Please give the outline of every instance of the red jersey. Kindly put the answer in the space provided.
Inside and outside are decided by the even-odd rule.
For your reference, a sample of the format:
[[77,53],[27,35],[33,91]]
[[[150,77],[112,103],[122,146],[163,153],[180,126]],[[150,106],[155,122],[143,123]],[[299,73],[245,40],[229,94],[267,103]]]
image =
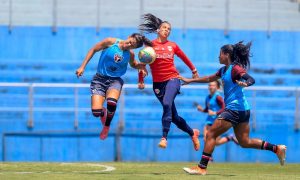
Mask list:
[[178,77],[179,74],[175,66],[174,61],[174,54],[176,54],[179,58],[183,60],[183,61],[192,71],[196,68],[176,43],[169,41],[162,43],[156,40],[153,40],[152,43],[153,43],[153,47],[156,53],[157,57],[155,61],[151,64],[150,65],[151,73],[152,71],[153,82],[161,82],[165,81]]

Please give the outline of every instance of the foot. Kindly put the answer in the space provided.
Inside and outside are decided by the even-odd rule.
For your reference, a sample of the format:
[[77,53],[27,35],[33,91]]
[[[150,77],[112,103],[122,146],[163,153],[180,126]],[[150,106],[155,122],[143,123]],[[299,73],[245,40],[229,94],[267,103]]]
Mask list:
[[201,132],[197,129],[193,129],[194,135],[192,136],[192,140],[194,147],[194,148],[197,152],[200,148],[200,142],[198,138],[200,133]]
[[160,148],[166,148],[167,146],[167,142],[166,138],[162,137],[158,145]]
[[286,157],[286,151],[287,147],[284,145],[277,145],[277,151],[276,153],[282,167],[284,165]]
[[107,138],[109,130],[110,127],[108,126],[104,126],[100,134],[100,139],[104,140],[105,139]]
[[231,133],[228,137],[230,141],[232,141],[237,145],[239,145],[239,143],[236,137],[232,134]]
[[100,116],[100,119],[103,126],[105,125],[107,114],[107,110],[104,106],[103,109],[103,116]]
[[206,175],[207,174],[207,170],[205,169],[201,169],[200,167],[196,166],[191,168],[184,167],[183,170],[187,173],[193,175]]

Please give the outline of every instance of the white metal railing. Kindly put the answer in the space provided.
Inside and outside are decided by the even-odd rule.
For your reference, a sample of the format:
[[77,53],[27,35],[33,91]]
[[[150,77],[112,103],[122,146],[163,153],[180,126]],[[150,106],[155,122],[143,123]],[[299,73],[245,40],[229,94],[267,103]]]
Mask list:
[[[230,30],[231,19],[230,14],[236,9],[230,9],[230,6],[231,8],[233,2],[229,0],[225,0],[223,5],[224,9],[224,27],[223,27],[225,36],[226,34],[227,36]],[[60,5],[57,0],[52,0],[51,14],[52,20],[52,32],[55,33],[57,32],[58,20],[60,16],[58,16],[59,14],[58,10]],[[96,11],[95,24],[96,33],[99,33],[100,29],[102,25],[100,20],[101,14],[99,13],[103,10],[101,9],[104,5],[104,1],[102,0],[96,0],[94,6],[96,7]],[[270,12],[272,11],[271,0],[265,0],[266,6],[265,10],[267,13],[266,17],[261,17],[265,19],[266,19],[267,24],[266,31],[268,36],[272,35],[271,34],[272,23],[271,18],[272,13]],[[13,5],[17,2],[12,1],[14,0],[9,0],[8,3],[8,31],[11,33],[13,29],[14,21],[13,16],[14,18],[15,5]],[[182,22],[181,28],[183,31],[184,34],[187,28],[187,17],[188,9],[187,11],[188,5],[187,0],[183,0],[182,5],[180,11],[182,11],[182,18],[181,16]],[[140,16],[136,18],[138,18],[143,14],[145,13],[145,0],[140,0],[136,3],[139,3],[139,13],[137,14]],[[300,10],[300,2],[299,4],[299,12]]]
[[[69,83],[0,83],[0,88],[7,87],[21,88],[22,87],[28,88],[28,122],[27,124],[30,129],[34,126],[34,120],[33,113],[36,111],[53,111],[53,112],[57,111],[74,112],[74,128],[77,129],[78,127],[78,111],[90,111],[90,108],[79,108],[79,99],[78,101],[79,93],[78,94],[79,88],[89,88],[89,84]],[[43,108],[34,108],[34,100],[35,88],[74,88],[74,107],[64,108],[51,107]],[[252,92],[252,129],[256,130],[256,119],[257,109],[256,100],[257,92],[262,91],[286,91],[295,93],[295,99],[294,122],[294,129],[299,131],[300,127],[300,107],[299,103],[300,91],[300,87],[288,87],[266,86],[253,86],[245,89]],[[119,126],[121,129],[124,125],[124,115],[125,103],[124,92],[131,89],[137,89],[137,84],[125,84],[123,88],[122,94],[119,101]],[[208,85],[188,85],[186,86],[182,86],[183,89],[206,90]],[[7,111],[10,107],[0,107],[0,111]],[[146,83],[146,89],[151,89],[152,85]],[[19,111],[22,109],[15,108],[11,111]],[[26,110],[23,107],[22,110]]]

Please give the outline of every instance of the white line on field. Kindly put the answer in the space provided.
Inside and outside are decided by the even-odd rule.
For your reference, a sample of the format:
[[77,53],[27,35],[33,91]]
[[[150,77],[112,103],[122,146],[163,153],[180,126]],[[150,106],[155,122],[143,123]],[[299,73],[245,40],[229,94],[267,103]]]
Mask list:
[[11,172],[13,171],[5,172],[1,172],[0,174],[6,174],[10,173],[17,174],[24,174],[41,173],[46,174],[55,173],[59,174],[68,173],[95,173],[108,172],[116,170],[116,168],[112,166],[110,166],[99,164],[85,163],[81,164],[77,163],[61,163],[60,165],[66,166],[70,165],[82,166],[87,167],[85,166],[95,167],[99,167],[106,168],[103,170],[85,171],[73,171],[69,172],[51,171],[46,171],[32,172],[24,171],[18,172],[20,171]]

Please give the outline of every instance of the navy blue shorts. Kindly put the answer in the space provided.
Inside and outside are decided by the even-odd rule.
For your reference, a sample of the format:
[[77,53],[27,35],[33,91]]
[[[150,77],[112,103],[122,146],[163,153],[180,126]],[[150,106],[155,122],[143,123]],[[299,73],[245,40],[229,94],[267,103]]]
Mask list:
[[91,82],[90,86],[91,94],[94,95],[100,95],[104,97],[106,96],[106,94],[107,90],[114,89],[121,91],[123,86],[124,82],[120,77],[112,77],[101,75],[97,73],[98,74],[94,75],[93,79]]
[[250,115],[250,110],[243,111],[239,111],[227,109],[225,107],[225,109],[218,117],[218,119],[223,119],[227,121],[232,123],[233,126],[235,126],[239,124],[240,123],[245,123],[243,122],[249,123]]

